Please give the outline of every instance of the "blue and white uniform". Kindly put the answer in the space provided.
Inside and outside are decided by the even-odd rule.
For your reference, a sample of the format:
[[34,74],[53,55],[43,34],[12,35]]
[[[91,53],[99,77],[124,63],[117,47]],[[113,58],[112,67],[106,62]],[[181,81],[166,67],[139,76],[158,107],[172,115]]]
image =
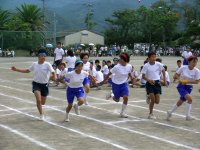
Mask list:
[[[83,71],[85,71],[89,73],[90,67],[90,62],[88,62],[84,64],[83,62]],[[84,79],[83,83],[84,87],[86,84],[90,84],[90,80],[88,76],[87,78]]]
[[128,81],[128,74],[132,72],[132,66],[130,64],[126,64],[126,66],[120,65],[122,64],[118,64],[114,66],[110,71],[113,75],[114,74],[112,77],[112,91],[114,95],[115,99],[119,100],[121,98],[119,97],[127,96],[129,95],[128,86],[127,79]]
[[68,72],[73,71],[75,67],[76,57],[77,56],[67,56],[66,58],[66,62],[68,65]]
[[76,96],[78,100],[80,97],[84,97],[83,82],[86,79],[84,78],[88,78],[88,74],[87,72],[82,70],[80,74],[78,74],[74,71],[68,72],[66,75],[66,77],[70,79],[67,90],[67,93],[66,94],[68,103],[72,104],[74,100],[75,95]]
[[[190,70],[188,66],[183,66],[177,70],[176,73],[180,75],[180,80],[187,80],[191,81],[200,80],[200,70],[197,68],[196,67],[191,70]],[[186,101],[185,96],[186,95],[191,93],[193,88],[194,87],[190,84],[182,85],[184,84],[179,83],[177,87],[177,89],[180,95],[180,100],[185,101]]]

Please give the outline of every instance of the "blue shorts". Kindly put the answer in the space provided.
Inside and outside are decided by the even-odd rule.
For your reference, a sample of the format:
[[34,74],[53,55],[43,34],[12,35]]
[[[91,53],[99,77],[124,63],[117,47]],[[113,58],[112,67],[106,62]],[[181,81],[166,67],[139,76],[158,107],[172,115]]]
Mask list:
[[184,59],[183,61],[183,65],[188,65],[188,63],[187,59]]
[[180,95],[180,100],[185,101],[186,101],[185,96],[186,95],[191,93],[193,88],[193,86],[191,85],[186,85],[178,84],[177,89]]
[[112,83],[113,85],[112,79],[108,79],[108,83],[112,86]]
[[90,78],[88,77],[86,77],[83,82],[84,87],[86,84],[90,84]]
[[74,68],[68,68],[68,72],[70,72],[74,70]]
[[41,92],[41,96],[45,97],[49,94],[49,90],[47,82],[46,84],[44,84],[38,83],[34,81],[32,83],[32,92],[34,93],[36,91],[40,91]]
[[130,95],[129,94],[128,87],[128,83],[119,84],[119,85],[112,82],[112,91],[114,95],[115,99],[119,100],[120,98],[121,97]]
[[154,85],[151,85],[148,81],[146,84],[146,88],[147,94],[153,93],[156,94],[162,94],[161,85],[159,80],[156,80]]
[[66,92],[67,100],[69,104],[72,104],[74,100],[74,97],[78,97],[76,98],[78,99],[82,97],[84,97],[84,92],[83,87],[77,88],[72,88],[68,87]]

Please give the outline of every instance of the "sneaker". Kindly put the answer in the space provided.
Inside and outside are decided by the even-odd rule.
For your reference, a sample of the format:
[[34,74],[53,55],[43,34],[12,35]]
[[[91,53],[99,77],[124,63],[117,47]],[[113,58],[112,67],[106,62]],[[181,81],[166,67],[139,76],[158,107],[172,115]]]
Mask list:
[[128,118],[128,115],[124,113],[120,113],[120,117],[123,118]]
[[73,104],[75,105],[73,106],[76,114],[79,115],[80,115],[80,112],[77,104]]
[[46,118],[45,117],[42,113],[39,118],[40,121],[42,121]]
[[84,103],[85,105],[89,105],[86,99],[85,98]]
[[186,120],[189,121],[194,120],[196,119],[190,116],[186,116]]
[[120,100],[121,99],[116,99],[114,96],[113,99],[115,102],[119,102]]
[[168,112],[167,110],[167,120],[171,120],[170,119],[172,115],[169,110]]
[[111,93],[108,93],[106,96],[106,100],[109,100],[111,97]]
[[149,104],[150,102],[150,96],[148,94],[146,97],[146,103]]
[[149,114],[148,119],[156,119],[156,118],[153,114]]
[[69,122],[69,113],[66,113],[66,117],[64,121],[67,122]]

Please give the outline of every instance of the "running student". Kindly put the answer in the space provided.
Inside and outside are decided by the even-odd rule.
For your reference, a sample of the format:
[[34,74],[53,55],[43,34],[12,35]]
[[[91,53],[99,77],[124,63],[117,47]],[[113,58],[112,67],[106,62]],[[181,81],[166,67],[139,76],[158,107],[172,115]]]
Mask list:
[[[76,114],[78,115],[80,114],[79,110],[79,106],[81,106],[84,102],[84,98],[83,81],[86,79],[84,78],[88,78],[88,74],[87,72],[82,70],[83,66],[83,62],[81,60],[77,60],[75,63],[75,70],[67,73],[66,76],[70,79],[67,90],[66,94],[67,96],[68,105],[66,109],[66,116],[65,121],[68,122],[69,120],[69,113],[72,107],[73,106]],[[73,105],[74,98],[75,97],[77,97],[78,103],[77,103]]]
[[159,104],[160,100],[161,89],[160,76],[161,71],[163,74],[163,82],[164,86],[166,82],[165,74],[165,70],[162,63],[156,61],[156,53],[152,52],[151,51],[148,55],[148,59],[149,61],[143,67],[142,72],[141,70],[142,76],[142,78],[147,81],[146,86],[146,90],[150,97],[149,110],[150,111],[149,114],[148,118],[151,119],[156,119],[156,118],[153,114],[154,103]]
[[190,50],[190,46],[189,48],[187,45],[186,50],[184,50],[184,52],[182,54],[183,61],[183,65],[188,65],[188,59],[191,55],[192,57],[192,52]]
[[75,66],[76,59],[76,55],[75,57],[74,54],[72,50],[68,50],[67,53],[66,62],[68,66],[68,72],[73,71]]
[[56,79],[56,76],[53,69],[51,64],[50,63],[45,61],[46,53],[45,51],[41,50],[38,53],[38,61],[33,63],[28,69],[19,69],[14,66],[11,67],[12,70],[15,71],[23,73],[29,73],[32,71],[34,75],[33,74],[32,90],[35,96],[38,110],[40,114],[40,120],[42,120],[44,119],[44,115],[42,109],[42,105],[45,105],[46,100],[48,93],[49,95],[48,82],[50,78],[51,73],[52,74],[51,79],[54,80]]
[[56,66],[60,65],[60,64],[63,60],[63,58],[64,54],[65,54],[63,49],[61,47],[61,42],[57,42],[57,46],[54,52],[54,60],[53,64],[56,64]]
[[128,54],[127,53],[123,53],[120,55],[120,59],[118,64],[113,67],[105,78],[101,83],[102,84],[109,79],[110,75],[114,74],[114,76],[112,76],[112,92],[107,95],[107,99],[110,99],[108,98],[112,97],[114,101],[119,102],[121,96],[122,98],[123,96],[123,102],[120,114],[121,117],[125,118],[129,117],[125,114],[125,110],[127,106],[128,102],[128,97],[129,93],[128,88],[128,80],[129,76],[132,80],[131,74],[132,70],[132,66],[129,64],[130,58]]
[[[89,54],[87,53],[81,53],[80,56],[81,61],[82,59],[83,65],[83,70],[89,73],[90,67],[90,62],[88,61],[89,57]],[[90,80],[88,76],[87,78],[85,78],[83,82],[85,94],[84,92],[84,104],[87,105],[88,105],[87,98],[88,92],[89,94],[90,86]]]
[[177,87],[177,89],[180,95],[180,98],[177,103],[173,106],[171,110],[167,111],[167,120],[169,120],[172,115],[178,107],[180,107],[185,101],[186,109],[186,120],[191,120],[195,119],[191,117],[192,98],[191,93],[193,88],[192,84],[198,84],[200,79],[200,72],[198,68],[196,68],[197,62],[198,61],[197,57],[193,56],[190,56],[188,59],[188,65],[182,66],[176,73],[174,77],[174,79],[179,79],[179,83]]

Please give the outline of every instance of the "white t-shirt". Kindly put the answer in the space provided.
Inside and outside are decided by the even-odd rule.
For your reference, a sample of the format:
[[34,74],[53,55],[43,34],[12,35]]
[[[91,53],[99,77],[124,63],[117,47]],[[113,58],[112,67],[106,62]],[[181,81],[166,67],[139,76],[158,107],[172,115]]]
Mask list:
[[30,71],[33,71],[34,74],[33,81],[35,81],[35,82],[43,84],[48,83],[50,75],[53,72],[55,72],[52,66],[49,62],[45,62],[42,64],[38,64],[38,62],[34,62],[29,68]]
[[192,52],[188,51],[190,52],[184,51],[182,54],[182,56],[186,58],[187,60],[191,55],[192,57]]
[[68,68],[75,68],[76,56],[70,57],[72,56],[67,56],[66,59],[66,63],[68,64]]
[[110,71],[113,75],[114,73],[114,76],[112,76],[112,82],[116,84],[122,84],[127,82],[128,78],[128,74],[131,73],[132,69],[132,66],[129,64],[125,65],[127,66],[123,66],[120,64],[118,64],[114,66]]
[[196,67],[192,70],[190,70],[188,66],[183,66],[177,71],[176,72],[176,73],[181,75],[180,78],[180,80],[188,80],[192,81],[199,80],[200,78],[200,70],[197,68]]
[[60,76],[61,71],[57,68],[55,71],[55,72],[57,76],[58,79]]
[[106,75],[109,73],[109,70],[107,65],[104,65],[102,69],[103,74]]
[[93,68],[89,70],[89,75],[94,76],[95,77],[97,72],[95,67],[93,65]]
[[99,83],[103,81],[104,79],[103,73],[101,71],[97,71],[96,74],[95,78],[97,79],[96,83]]
[[[165,73],[166,81],[170,83],[170,77],[168,72],[166,70]],[[161,79],[163,79],[163,74],[161,72]]]
[[54,52],[54,53],[56,56],[55,57],[55,61],[60,60],[61,60],[64,54],[64,50],[61,48],[56,48]]
[[160,75],[162,71],[163,70],[164,70],[163,64],[159,63],[160,62],[155,62],[155,64],[151,65],[149,62],[147,63],[143,66],[143,68],[141,72],[143,75],[144,73],[146,77],[150,80],[160,80]]
[[83,87],[83,82],[86,77],[88,77],[88,73],[87,72],[82,70],[80,74],[78,74],[74,71],[68,72],[66,75],[66,77],[70,79],[68,86],[71,88],[76,88]]
[[68,71],[67,67],[66,69],[65,67],[64,70],[60,70],[60,76],[66,76],[66,75]]
[[85,63],[87,64],[83,64],[83,70],[89,72],[90,68],[90,62]]

